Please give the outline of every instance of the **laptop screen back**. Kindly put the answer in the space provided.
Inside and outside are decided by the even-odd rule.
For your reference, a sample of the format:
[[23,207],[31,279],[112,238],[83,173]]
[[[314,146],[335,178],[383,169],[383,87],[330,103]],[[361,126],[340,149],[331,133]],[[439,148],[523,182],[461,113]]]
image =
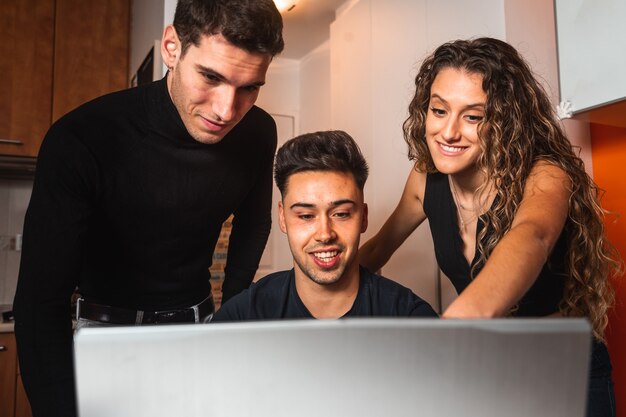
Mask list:
[[586,321],[577,319],[510,319],[488,320],[386,319],[346,319],[333,321],[318,320],[140,327],[88,328],[80,330],[75,337],[75,356],[78,406],[81,417],[144,417],[175,416],[274,417],[463,416],[490,417],[515,416],[584,417],[591,329]]

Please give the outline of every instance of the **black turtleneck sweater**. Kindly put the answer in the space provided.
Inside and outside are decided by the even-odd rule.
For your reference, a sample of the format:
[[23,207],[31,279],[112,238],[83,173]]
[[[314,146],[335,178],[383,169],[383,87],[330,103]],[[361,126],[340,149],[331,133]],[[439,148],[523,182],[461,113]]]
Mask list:
[[74,416],[75,410],[70,297],[76,286],[87,301],[132,309],[159,310],[190,306],[203,300],[210,291],[209,268],[223,221],[234,214],[223,288],[225,300],[248,287],[253,278],[270,230],[271,218],[272,163],[276,145],[276,128],[273,119],[261,109],[253,107],[238,125],[218,144],[203,145],[189,136],[169,95],[165,79],[151,84],[101,97],[76,109],[56,122],[47,133],[39,155],[32,197],[26,214],[20,272],[14,306],[16,335],[22,376],[35,416]]

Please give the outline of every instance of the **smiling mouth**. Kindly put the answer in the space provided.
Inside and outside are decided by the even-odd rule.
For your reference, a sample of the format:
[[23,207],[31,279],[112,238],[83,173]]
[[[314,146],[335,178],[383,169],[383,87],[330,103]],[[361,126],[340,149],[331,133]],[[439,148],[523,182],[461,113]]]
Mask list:
[[332,251],[328,251],[313,253],[313,257],[314,256],[318,259],[324,262],[329,262],[338,255],[339,252],[336,250]]
[[439,145],[443,151],[444,151],[448,153],[460,153],[467,149],[467,147],[454,146],[448,145],[441,143],[439,143]]

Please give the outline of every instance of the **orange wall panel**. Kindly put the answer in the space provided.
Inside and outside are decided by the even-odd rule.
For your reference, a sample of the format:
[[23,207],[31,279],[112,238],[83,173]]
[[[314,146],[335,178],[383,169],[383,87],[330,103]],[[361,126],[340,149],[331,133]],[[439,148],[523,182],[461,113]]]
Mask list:
[[[626,128],[614,127],[596,124],[591,124],[592,155],[594,179],[600,188],[606,191],[601,201],[603,208],[616,214],[607,216],[606,227],[608,236],[623,258],[626,258]],[[626,277],[617,277],[614,282],[616,291],[616,305],[609,317],[609,326],[607,332],[607,338],[613,366],[613,375],[617,405],[617,417],[626,417]]]

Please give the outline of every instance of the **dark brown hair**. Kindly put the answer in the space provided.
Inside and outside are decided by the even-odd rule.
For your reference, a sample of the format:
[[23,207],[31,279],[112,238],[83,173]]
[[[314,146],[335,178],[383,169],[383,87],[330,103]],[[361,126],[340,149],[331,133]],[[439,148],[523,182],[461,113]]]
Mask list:
[[284,47],[282,32],[283,27],[282,18],[272,0],[179,0],[177,4],[173,24],[180,40],[183,56],[191,44],[198,46],[202,35],[220,34],[232,44],[249,52],[267,54],[274,56],[281,52]]
[[363,190],[368,174],[368,166],[358,146],[352,137],[343,131],[323,131],[305,134],[294,138],[288,141],[278,149],[274,169],[274,176],[276,184],[283,196],[285,195],[289,177],[294,174],[305,171],[331,171],[348,173],[352,174],[359,189]]

